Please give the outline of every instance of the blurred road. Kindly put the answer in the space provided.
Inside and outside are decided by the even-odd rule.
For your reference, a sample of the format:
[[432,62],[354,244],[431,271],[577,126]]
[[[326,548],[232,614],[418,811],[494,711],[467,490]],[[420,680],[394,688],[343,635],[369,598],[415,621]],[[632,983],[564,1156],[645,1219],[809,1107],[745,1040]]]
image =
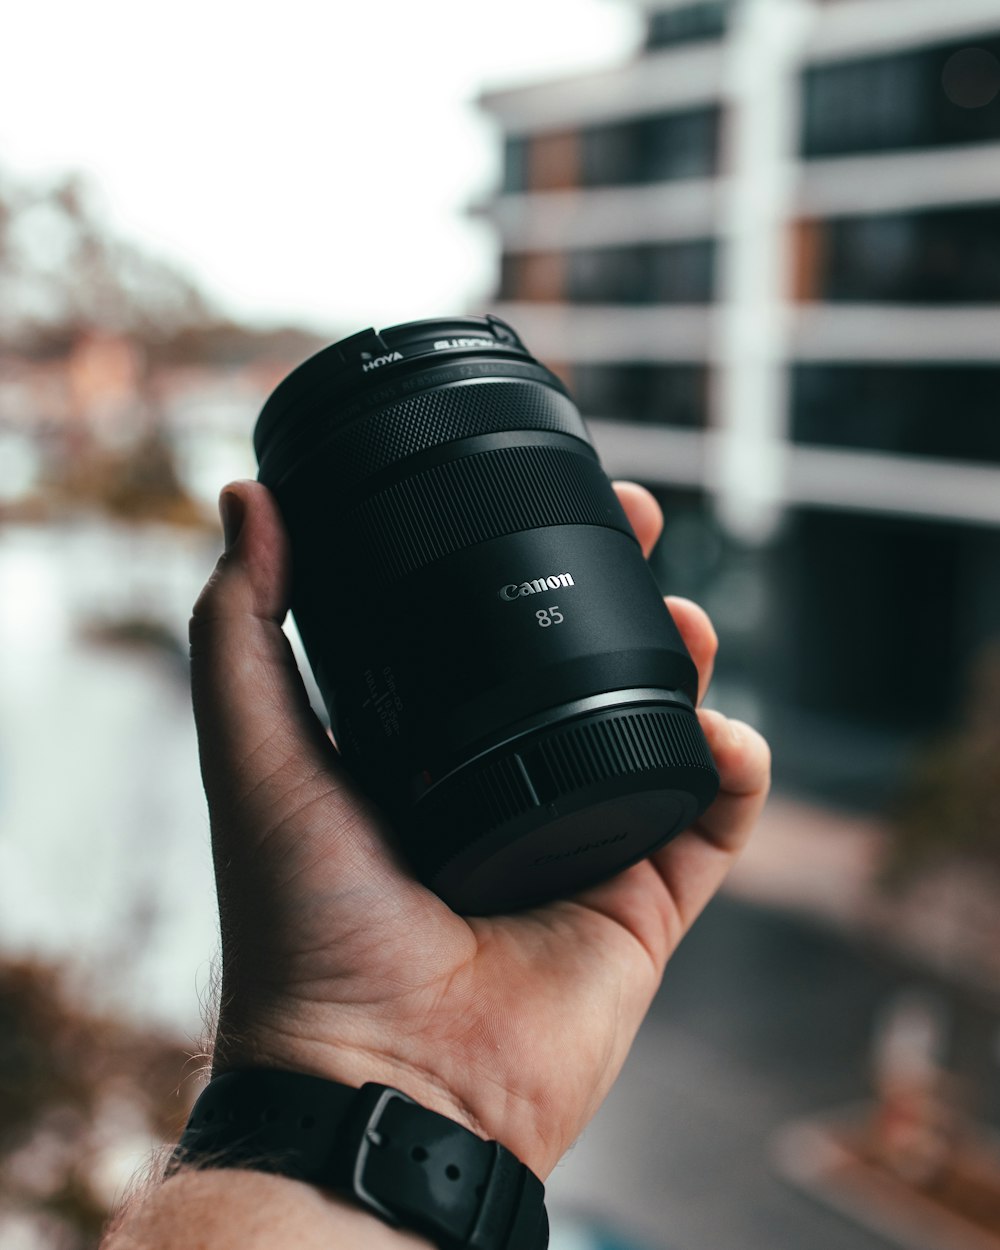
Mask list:
[[[588,1212],[634,1235],[635,1244],[661,1250],[883,1250],[891,1244],[789,1189],[773,1174],[767,1153],[770,1135],[786,1121],[866,1098],[869,1092],[867,1069],[873,1021],[895,991],[923,981],[882,963],[831,933],[723,897],[711,905],[673,959],[662,988],[621,1077],[595,1121],[549,1180],[550,1201],[555,1211]],[[989,1016],[974,1014],[971,1032],[978,1048],[990,1045]]]

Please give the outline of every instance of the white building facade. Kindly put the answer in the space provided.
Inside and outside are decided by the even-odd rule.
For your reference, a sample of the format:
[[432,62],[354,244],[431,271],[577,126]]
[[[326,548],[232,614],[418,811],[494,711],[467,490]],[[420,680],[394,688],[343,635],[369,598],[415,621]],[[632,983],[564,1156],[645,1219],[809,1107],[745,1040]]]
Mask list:
[[698,594],[715,608],[733,659],[722,685],[738,708],[763,719],[779,744],[788,737],[788,782],[864,806],[885,800],[914,742],[961,717],[963,687],[1000,631],[1000,1],[970,0],[641,0],[648,17],[646,48],[613,70],[486,95],[482,102],[506,135],[504,187],[487,210],[503,243],[498,311],[517,327],[532,350],[564,376],[586,415],[609,470],[658,489],[676,531],[658,570],[668,588]]

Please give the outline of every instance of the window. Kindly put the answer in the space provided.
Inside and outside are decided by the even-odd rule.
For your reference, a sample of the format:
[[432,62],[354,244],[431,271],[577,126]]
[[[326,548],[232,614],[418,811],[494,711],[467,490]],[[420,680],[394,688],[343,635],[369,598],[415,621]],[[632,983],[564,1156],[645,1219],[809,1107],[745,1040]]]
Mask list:
[[657,365],[646,363],[578,364],[573,369],[571,390],[584,416],[654,423],[677,427],[700,428],[706,424],[707,391],[707,369],[696,365]]
[[804,155],[811,157],[912,147],[917,146],[928,125],[925,115],[928,107],[920,58],[911,55],[825,67],[806,72],[804,98]]
[[1000,367],[809,365],[795,368],[792,380],[792,438],[803,443],[1000,464]]
[[526,136],[507,136],[505,143],[502,189],[507,194],[601,186],[630,185],[689,178],[710,177],[717,173],[721,114],[717,106],[588,127],[578,131],[555,131]]
[[704,241],[571,251],[567,254],[568,270],[568,297],[572,302],[638,304],[661,303],[705,303],[711,301],[714,282],[715,243]]
[[725,34],[732,5],[731,0],[702,0],[702,2],[653,13],[649,20],[646,43],[648,50],[721,37]]
[[587,128],[581,135],[581,183],[586,186],[625,185],[715,175],[718,159],[720,113],[718,108],[706,108],[672,114],[656,115],[613,124]]
[[1000,140],[1000,38],[991,38],[971,44],[959,43],[895,55],[815,67],[805,72],[802,147],[803,156],[816,157]]
[[647,275],[640,247],[580,250],[568,253],[568,296],[573,303],[611,303],[634,304],[648,301]]
[[717,172],[721,115],[718,107],[644,119],[638,126],[640,134],[640,180],[648,182],[664,180],[713,176]]
[[803,283],[816,298],[834,301],[876,301],[930,303],[1000,303],[1000,206],[982,207],[835,219],[822,223],[810,261],[817,272]]
[[626,185],[639,181],[641,158],[638,128],[635,122],[588,127],[581,135],[581,162],[582,184],[587,186]]
[[555,301],[566,299],[576,303],[642,304],[667,303],[710,303],[714,284],[715,244],[711,240],[681,243],[539,252],[505,252],[501,262],[500,298],[508,300]]
[[[772,593],[778,599],[785,698],[791,705],[814,716],[911,732],[938,723],[951,712],[961,676],[959,646],[963,600],[960,583],[965,527],[801,508],[789,515]],[[919,657],[933,658],[933,681],[920,680]]]
[[528,149],[530,141],[527,137],[507,136],[504,143],[502,189],[506,194],[524,192],[528,186]]

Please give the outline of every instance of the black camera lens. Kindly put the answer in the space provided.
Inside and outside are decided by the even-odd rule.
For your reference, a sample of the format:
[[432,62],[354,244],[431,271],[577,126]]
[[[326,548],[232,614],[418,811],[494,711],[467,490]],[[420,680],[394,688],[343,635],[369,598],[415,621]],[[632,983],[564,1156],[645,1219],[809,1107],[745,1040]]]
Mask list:
[[697,674],[574,404],[558,378],[531,356],[510,326],[495,318],[461,317],[363,331],[314,355],[282,382],[264,405],[254,434],[261,479],[278,498],[292,541],[293,612],[346,765],[386,811],[418,876],[457,911],[471,915],[507,911],[574,893],[638,861],[696,819],[717,793],[718,778],[696,716]]

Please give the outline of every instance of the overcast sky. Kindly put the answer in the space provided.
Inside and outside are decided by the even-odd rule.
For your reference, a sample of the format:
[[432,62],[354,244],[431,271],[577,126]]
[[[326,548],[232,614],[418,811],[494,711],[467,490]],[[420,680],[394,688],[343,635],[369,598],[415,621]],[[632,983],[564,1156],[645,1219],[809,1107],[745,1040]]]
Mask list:
[[17,177],[79,168],[97,182],[109,217],[129,236],[184,264],[229,311],[261,321],[295,318],[327,331],[438,314],[479,304],[494,282],[496,249],[485,226],[465,219],[464,208],[494,184],[499,168],[498,132],[474,109],[474,97],[486,87],[553,76],[622,59],[636,43],[639,23],[628,0],[508,0],[502,3],[425,3],[420,0],[284,0],[266,5],[247,0],[178,0],[160,7],[115,0],[34,0],[7,8],[0,65],[0,166]]

